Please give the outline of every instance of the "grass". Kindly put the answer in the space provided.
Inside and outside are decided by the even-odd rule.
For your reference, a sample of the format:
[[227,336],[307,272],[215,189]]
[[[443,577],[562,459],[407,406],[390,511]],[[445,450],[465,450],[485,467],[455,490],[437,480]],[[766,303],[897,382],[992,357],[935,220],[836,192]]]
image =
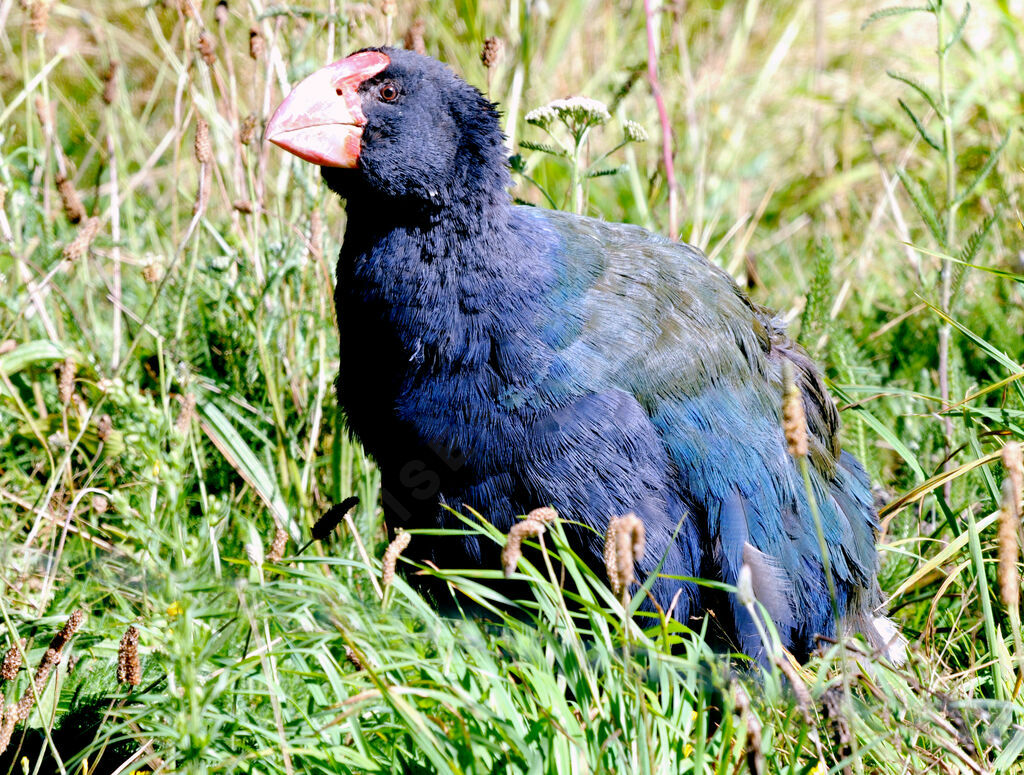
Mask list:
[[[335,0],[285,5],[76,0],[51,4],[0,2],[0,535],[0,644],[25,665],[0,687],[7,712],[24,696],[30,707],[0,758],[0,772],[705,772],[1018,772],[1024,747],[1018,529],[1001,518],[1011,442],[1024,442],[1024,184],[1022,122],[1024,14],[1011,0],[979,0],[897,15],[877,4],[811,0],[654,6],[649,20],[637,4],[481,2],[366,4]],[[912,643],[908,665],[894,669],[851,638],[798,667],[782,661],[758,677],[706,647],[700,622],[635,621],[601,578],[578,564],[558,525],[526,543],[545,546],[577,581],[571,597],[548,565],[518,564],[530,586],[519,617],[504,614],[486,584],[501,568],[443,571],[490,614],[458,622],[440,617],[399,578],[378,595],[383,547],[377,470],[347,434],[332,393],[338,363],[330,281],[345,214],[311,169],[259,143],[262,124],[290,82],[354,48],[405,37],[407,29],[502,105],[518,162],[516,197],[667,230],[671,219],[659,112],[648,82],[648,31],[673,142],[679,236],[703,248],[764,303],[778,308],[826,370],[843,413],[845,445],[866,462],[882,503],[881,581],[892,614]],[[549,135],[524,119],[528,111],[571,94],[604,101],[612,119],[548,154]],[[341,527],[299,554],[313,524],[330,505],[354,494],[360,503]],[[79,608],[87,616],[33,690],[33,676],[53,637]],[[139,630],[137,682],[117,683],[119,641],[131,624]],[[478,57],[488,35],[505,42],[498,62],[486,70]],[[619,146],[627,119],[646,129],[649,141]],[[465,528],[503,542],[484,520],[469,513]],[[289,538],[282,558],[269,557],[279,529]],[[209,147],[194,148],[199,122],[208,125]],[[82,205],[61,204],[70,180]]]

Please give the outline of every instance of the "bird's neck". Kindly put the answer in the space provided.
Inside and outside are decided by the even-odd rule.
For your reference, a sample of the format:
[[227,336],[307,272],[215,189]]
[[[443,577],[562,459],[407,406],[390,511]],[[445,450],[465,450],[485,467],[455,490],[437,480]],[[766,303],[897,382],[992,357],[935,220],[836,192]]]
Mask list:
[[[513,335],[509,328],[518,324],[529,327],[528,316],[538,301],[530,296],[544,284],[538,246],[530,244],[530,231],[516,227],[516,210],[502,191],[502,199],[427,210],[396,207],[386,210],[350,201],[346,234],[338,270],[339,314],[345,304],[348,326],[358,325],[380,337],[383,347],[397,348],[408,363],[430,362],[435,366],[458,364],[462,370],[476,366],[495,338]],[[509,309],[522,310],[522,315],[508,313]]]

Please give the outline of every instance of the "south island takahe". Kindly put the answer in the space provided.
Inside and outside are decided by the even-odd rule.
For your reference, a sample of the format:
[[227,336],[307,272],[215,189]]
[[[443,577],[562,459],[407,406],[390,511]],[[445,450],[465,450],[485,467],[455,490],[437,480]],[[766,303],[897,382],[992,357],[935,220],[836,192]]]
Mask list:
[[[579,555],[593,568],[602,568],[603,535],[610,516],[634,512],[645,524],[648,549],[635,571],[642,580],[662,566],[650,592],[681,621],[710,609],[729,642],[759,660],[765,653],[753,621],[734,596],[699,587],[688,578],[708,578],[734,584],[744,563],[751,568],[754,593],[775,622],[784,646],[801,659],[817,645],[817,635],[835,636],[834,616],[804,481],[788,451],[780,422],[783,363],[792,363],[810,431],[810,471],[830,558],[839,610],[847,626],[862,631],[874,645],[897,659],[903,640],[888,620],[878,616],[876,518],[865,470],[839,446],[839,417],[814,364],[769,311],[751,302],[730,277],[695,249],[635,227],[512,203],[508,155],[495,106],[440,62],[409,51],[378,47],[361,51],[308,75],[280,105],[266,128],[266,139],[321,168],[326,185],[347,201],[347,225],[337,270],[336,302],[342,356],[337,391],[352,431],[380,466],[386,523],[392,528],[461,528],[454,512],[471,506],[505,532],[520,515],[542,505],[557,508]],[[460,537],[418,535],[406,554],[448,568],[499,567],[499,547],[467,533]]]

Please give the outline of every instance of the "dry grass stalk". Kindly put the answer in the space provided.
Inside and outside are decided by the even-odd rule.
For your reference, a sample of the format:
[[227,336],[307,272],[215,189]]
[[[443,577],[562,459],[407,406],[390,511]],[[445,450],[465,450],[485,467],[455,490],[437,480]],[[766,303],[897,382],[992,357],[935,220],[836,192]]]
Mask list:
[[212,66],[216,61],[216,41],[212,34],[204,30],[199,36],[197,46],[199,52],[202,59],[208,66]]
[[257,27],[252,26],[249,32],[249,54],[252,59],[257,61],[263,58],[266,52],[266,45],[265,40]]
[[408,546],[411,540],[411,534],[400,530],[385,551],[382,563],[382,574],[381,581],[382,585],[385,589],[392,584],[395,576],[397,560],[402,553]]
[[63,249],[63,259],[70,262],[76,262],[86,255],[90,246],[98,233],[101,223],[99,217],[92,217],[84,222],[76,235]]
[[66,358],[58,369],[58,396],[61,404],[66,407],[70,403],[74,391],[74,387],[76,372],[76,363],[72,358]]
[[404,45],[407,50],[411,50],[422,55],[426,55],[426,49],[424,35],[426,24],[424,20],[417,19],[412,22],[405,35],[404,40]]
[[117,680],[119,684],[128,684],[133,687],[141,684],[141,670],[138,649],[140,631],[133,625],[128,627],[120,642],[118,654]]
[[783,369],[783,430],[790,455],[797,459],[806,457],[808,450],[808,443],[807,426],[802,397],[799,389],[794,380],[792,365],[785,361]]
[[72,181],[63,174],[58,173],[56,180],[58,191],[62,204],[64,212],[70,223],[77,224],[86,218],[87,214],[78,192]]
[[501,559],[505,578],[511,577],[515,571],[519,560],[522,556],[522,541],[528,537],[538,537],[546,531],[545,523],[540,520],[527,518],[512,526],[507,536],[506,542],[501,554]]
[[288,537],[287,533],[281,526],[276,526],[275,534],[266,555],[266,562],[271,563],[278,563],[283,557],[287,545]]
[[15,680],[21,667],[22,661],[21,655],[27,643],[26,639],[22,638],[19,642],[21,644],[14,644],[6,651],[0,669],[0,685],[7,681]]
[[641,520],[635,514],[631,513],[626,515],[612,518],[606,531],[604,555],[606,571],[612,591],[617,595],[625,594],[634,580],[634,570],[635,562],[642,558],[645,550],[645,529]]

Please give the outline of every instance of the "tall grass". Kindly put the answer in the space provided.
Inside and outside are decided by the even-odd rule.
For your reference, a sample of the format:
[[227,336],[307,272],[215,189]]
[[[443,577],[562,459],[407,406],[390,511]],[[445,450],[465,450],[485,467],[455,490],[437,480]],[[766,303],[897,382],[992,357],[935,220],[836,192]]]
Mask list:
[[[3,673],[0,772],[702,772],[983,772],[1019,769],[1024,746],[1019,588],[1019,467],[1012,443],[1024,441],[1024,183],[1022,125],[1024,10],[1014,1],[930,2],[910,14],[876,4],[807,0],[653,6],[588,2],[314,3],[0,0],[0,560]],[[598,574],[580,565],[557,522],[533,539],[516,573],[528,582],[516,616],[487,584],[502,568],[438,570],[485,612],[464,621],[441,618],[399,576],[381,589],[380,474],[348,435],[332,394],[337,358],[331,279],[345,215],[313,170],[262,144],[262,125],[290,83],[356,47],[406,39],[455,67],[502,105],[517,171],[515,197],[668,231],[672,214],[664,158],[673,158],[680,233],[744,283],[756,300],[778,308],[825,367],[843,412],[846,443],[870,468],[883,518],[881,579],[891,613],[911,641],[909,664],[896,669],[853,638],[829,645],[804,667],[780,659],[761,673],[711,651],[703,637],[707,623],[632,618],[641,595],[620,601]],[[572,94],[602,100],[611,117],[553,155],[529,111]],[[299,553],[317,518],[348,495],[360,501],[338,528]],[[652,61],[672,133],[668,147],[649,81]],[[52,639],[79,608],[87,617],[48,657]],[[506,540],[475,514],[464,525],[489,542]],[[138,671],[120,643],[130,625],[138,628]],[[647,142],[620,145],[629,120],[646,130]],[[491,35],[504,42],[486,69],[479,54]]]

